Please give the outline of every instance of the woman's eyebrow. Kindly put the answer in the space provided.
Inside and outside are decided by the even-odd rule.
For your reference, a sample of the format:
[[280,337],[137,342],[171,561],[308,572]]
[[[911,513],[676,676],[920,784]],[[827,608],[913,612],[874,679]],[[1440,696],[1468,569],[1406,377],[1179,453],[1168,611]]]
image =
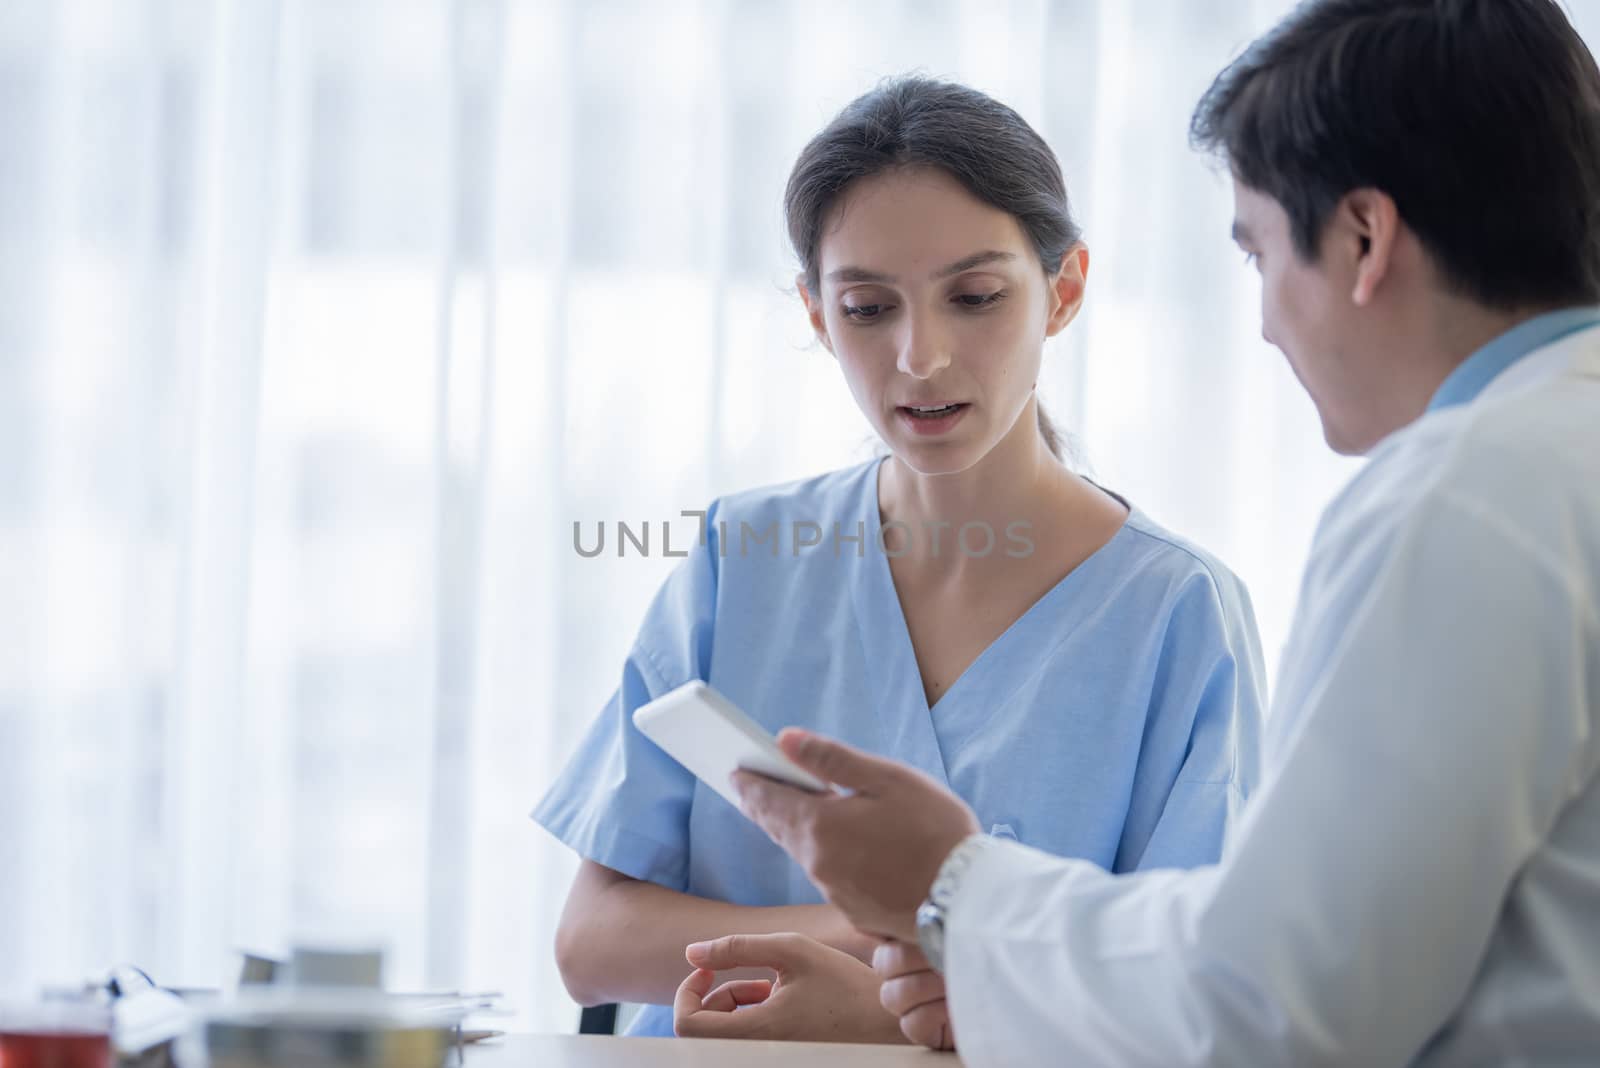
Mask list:
[[[1011,261],[1017,258],[1015,253],[997,250],[987,250],[977,252],[936,270],[929,276],[934,279],[946,278],[990,263]],[[839,282],[893,284],[898,280],[890,275],[860,267],[846,266],[829,272],[827,277],[830,281]]]
[[1015,253],[996,250],[986,250],[968,256],[936,271],[931,277],[938,279],[952,276],[991,263],[1012,261],[1017,258]]
[[897,281],[894,277],[878,272],[859,267],[847,266],[835,270],[826,275],[829,280],[837,282],[872,283],[891,284]]

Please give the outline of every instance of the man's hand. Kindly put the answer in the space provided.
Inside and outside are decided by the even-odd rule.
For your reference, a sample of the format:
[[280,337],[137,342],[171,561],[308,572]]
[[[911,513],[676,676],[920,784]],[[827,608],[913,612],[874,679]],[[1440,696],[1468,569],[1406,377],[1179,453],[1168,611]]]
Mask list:
[[918,771],[898,763],[874,757],[837,742],[791,727],[778,736],[781,748],[794,762],[826,781],[847,789],[849,794],[813,794],[749,772],[736,772],[732,778],[744,811],[802,866],[812,880],[857,929],[908,943],[915,942],[915,910],[926,897],[941,864],[959,842],[980,830],[975,816],[961,800]]
[[934,971],[921,950],[915,946],[893,941],[880,944],[874,956],[873,969],[881,981],[880,998],[882,1006],[899,1018],[901,1031],[910,1041],[938,1050],[956,1049],[943,977]]
[[848,954],[864,965],[871,966],[878,946],[882,943],[883,939],[856,929],[836,906],[822,906],[837,919],[826,922],[824,932],[811,932],[810,936],[830,947]]
[[[903,1043],[899,1021],[879,1004],[879,976],[856,958],[799,934],[763,935],[735,935],[687,947],[686,958],[696,969],[679,987],[674,1005],[674,1027],[679,1036],[846,1042]],[[733,980],[713,989],[715,972],[748,967],[769,968],[776,971],[777,979]]]

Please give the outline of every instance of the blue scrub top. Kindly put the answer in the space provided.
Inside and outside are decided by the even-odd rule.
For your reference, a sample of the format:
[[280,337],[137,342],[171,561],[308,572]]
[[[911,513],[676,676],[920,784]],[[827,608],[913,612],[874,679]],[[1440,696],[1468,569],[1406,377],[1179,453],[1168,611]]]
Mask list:
[[[1226,829],[1255,782],[1265,674],[1253,614],[1243,584],[1222,565],[1134,510],[1114,537],[1050,590],[973,662],[930,710],[886,556],[878,543],[878,460],[809,480],[725,497],[708,509],[705,541],[671,575],[651,605],[613,694],[533,818],[581,855],[635,878],[715,900],[758,906],[819,903],[823,898],[798,866],[737,810],[638,732],[630,717],[636,708],[692,679],[705,680],[772,732],[796,724],[915,766],[963,797],[987,829],[1055,854],[1089,859],[1112,871],[1195,866],[1218,860]],[[650,1006],[629,1027],[632,1034],[673,1034],[670,1006]],[[994,551],[1018,547],[1001,535]]]

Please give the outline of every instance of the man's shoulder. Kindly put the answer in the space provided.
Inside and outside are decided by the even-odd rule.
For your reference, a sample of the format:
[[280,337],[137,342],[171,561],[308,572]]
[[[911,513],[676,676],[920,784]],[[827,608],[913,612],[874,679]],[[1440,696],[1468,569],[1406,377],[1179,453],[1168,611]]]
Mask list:
[[[1600,539],[1600,404],[1600,381],[1585,381],[1560,374],[1526,389],[1428,415],[1383,443],[1325,512],[1316,537],[1319,549],[1334,545],[1345,553],[1380,544],[1407,529],[1424,527],[1445,533],[1465,523],[1495,525],[1521,539],[1530,549],[1569,538],[1575,532],[1589,544]],[[1447,508],[1453,522],[1441,525],[1431,521]]]
[[1600,497],[1600,378],[1588,379],[1563,373],[1503,394],[1488,394],[1471,404],[1427,417],[1401,439],[1392,455],[1374,458],[1374,468],[1382,462],[1390,482],[1409,481],[1418,489],[1417,499],[1449,499],[1474,507],[1536,522],[1552,508],[1568,512],[1573,504],[1593,507]]

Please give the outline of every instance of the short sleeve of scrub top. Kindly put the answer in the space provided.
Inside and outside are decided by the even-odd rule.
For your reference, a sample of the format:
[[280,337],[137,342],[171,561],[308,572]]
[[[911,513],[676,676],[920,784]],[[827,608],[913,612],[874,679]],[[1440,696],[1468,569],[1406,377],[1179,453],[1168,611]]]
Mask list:
[[1258,640],[1244,587],[1225,570],[1202,567],[1177,587],[1159,648],[1153,652],[1156,676],[1123,834],[1112,870],[1125,871],[1159,868],[1188,868],[1216,862],[1224,850],[1226,831],[1234,825],[1257,776],[1258,727],[1265,691]]
[[707,513],[708,545],[697,545],[668,578],[650,606],[632,648],[623,665],[619,685],[590,726],[572,757],[533,814],[535,820],[583,857],[629,876],[681,891],[688,887],[690,805],[695,791],[695,777],[638,731],[631,718],[635,709],[693,679],[708,679],[717,579],[713,506]]

